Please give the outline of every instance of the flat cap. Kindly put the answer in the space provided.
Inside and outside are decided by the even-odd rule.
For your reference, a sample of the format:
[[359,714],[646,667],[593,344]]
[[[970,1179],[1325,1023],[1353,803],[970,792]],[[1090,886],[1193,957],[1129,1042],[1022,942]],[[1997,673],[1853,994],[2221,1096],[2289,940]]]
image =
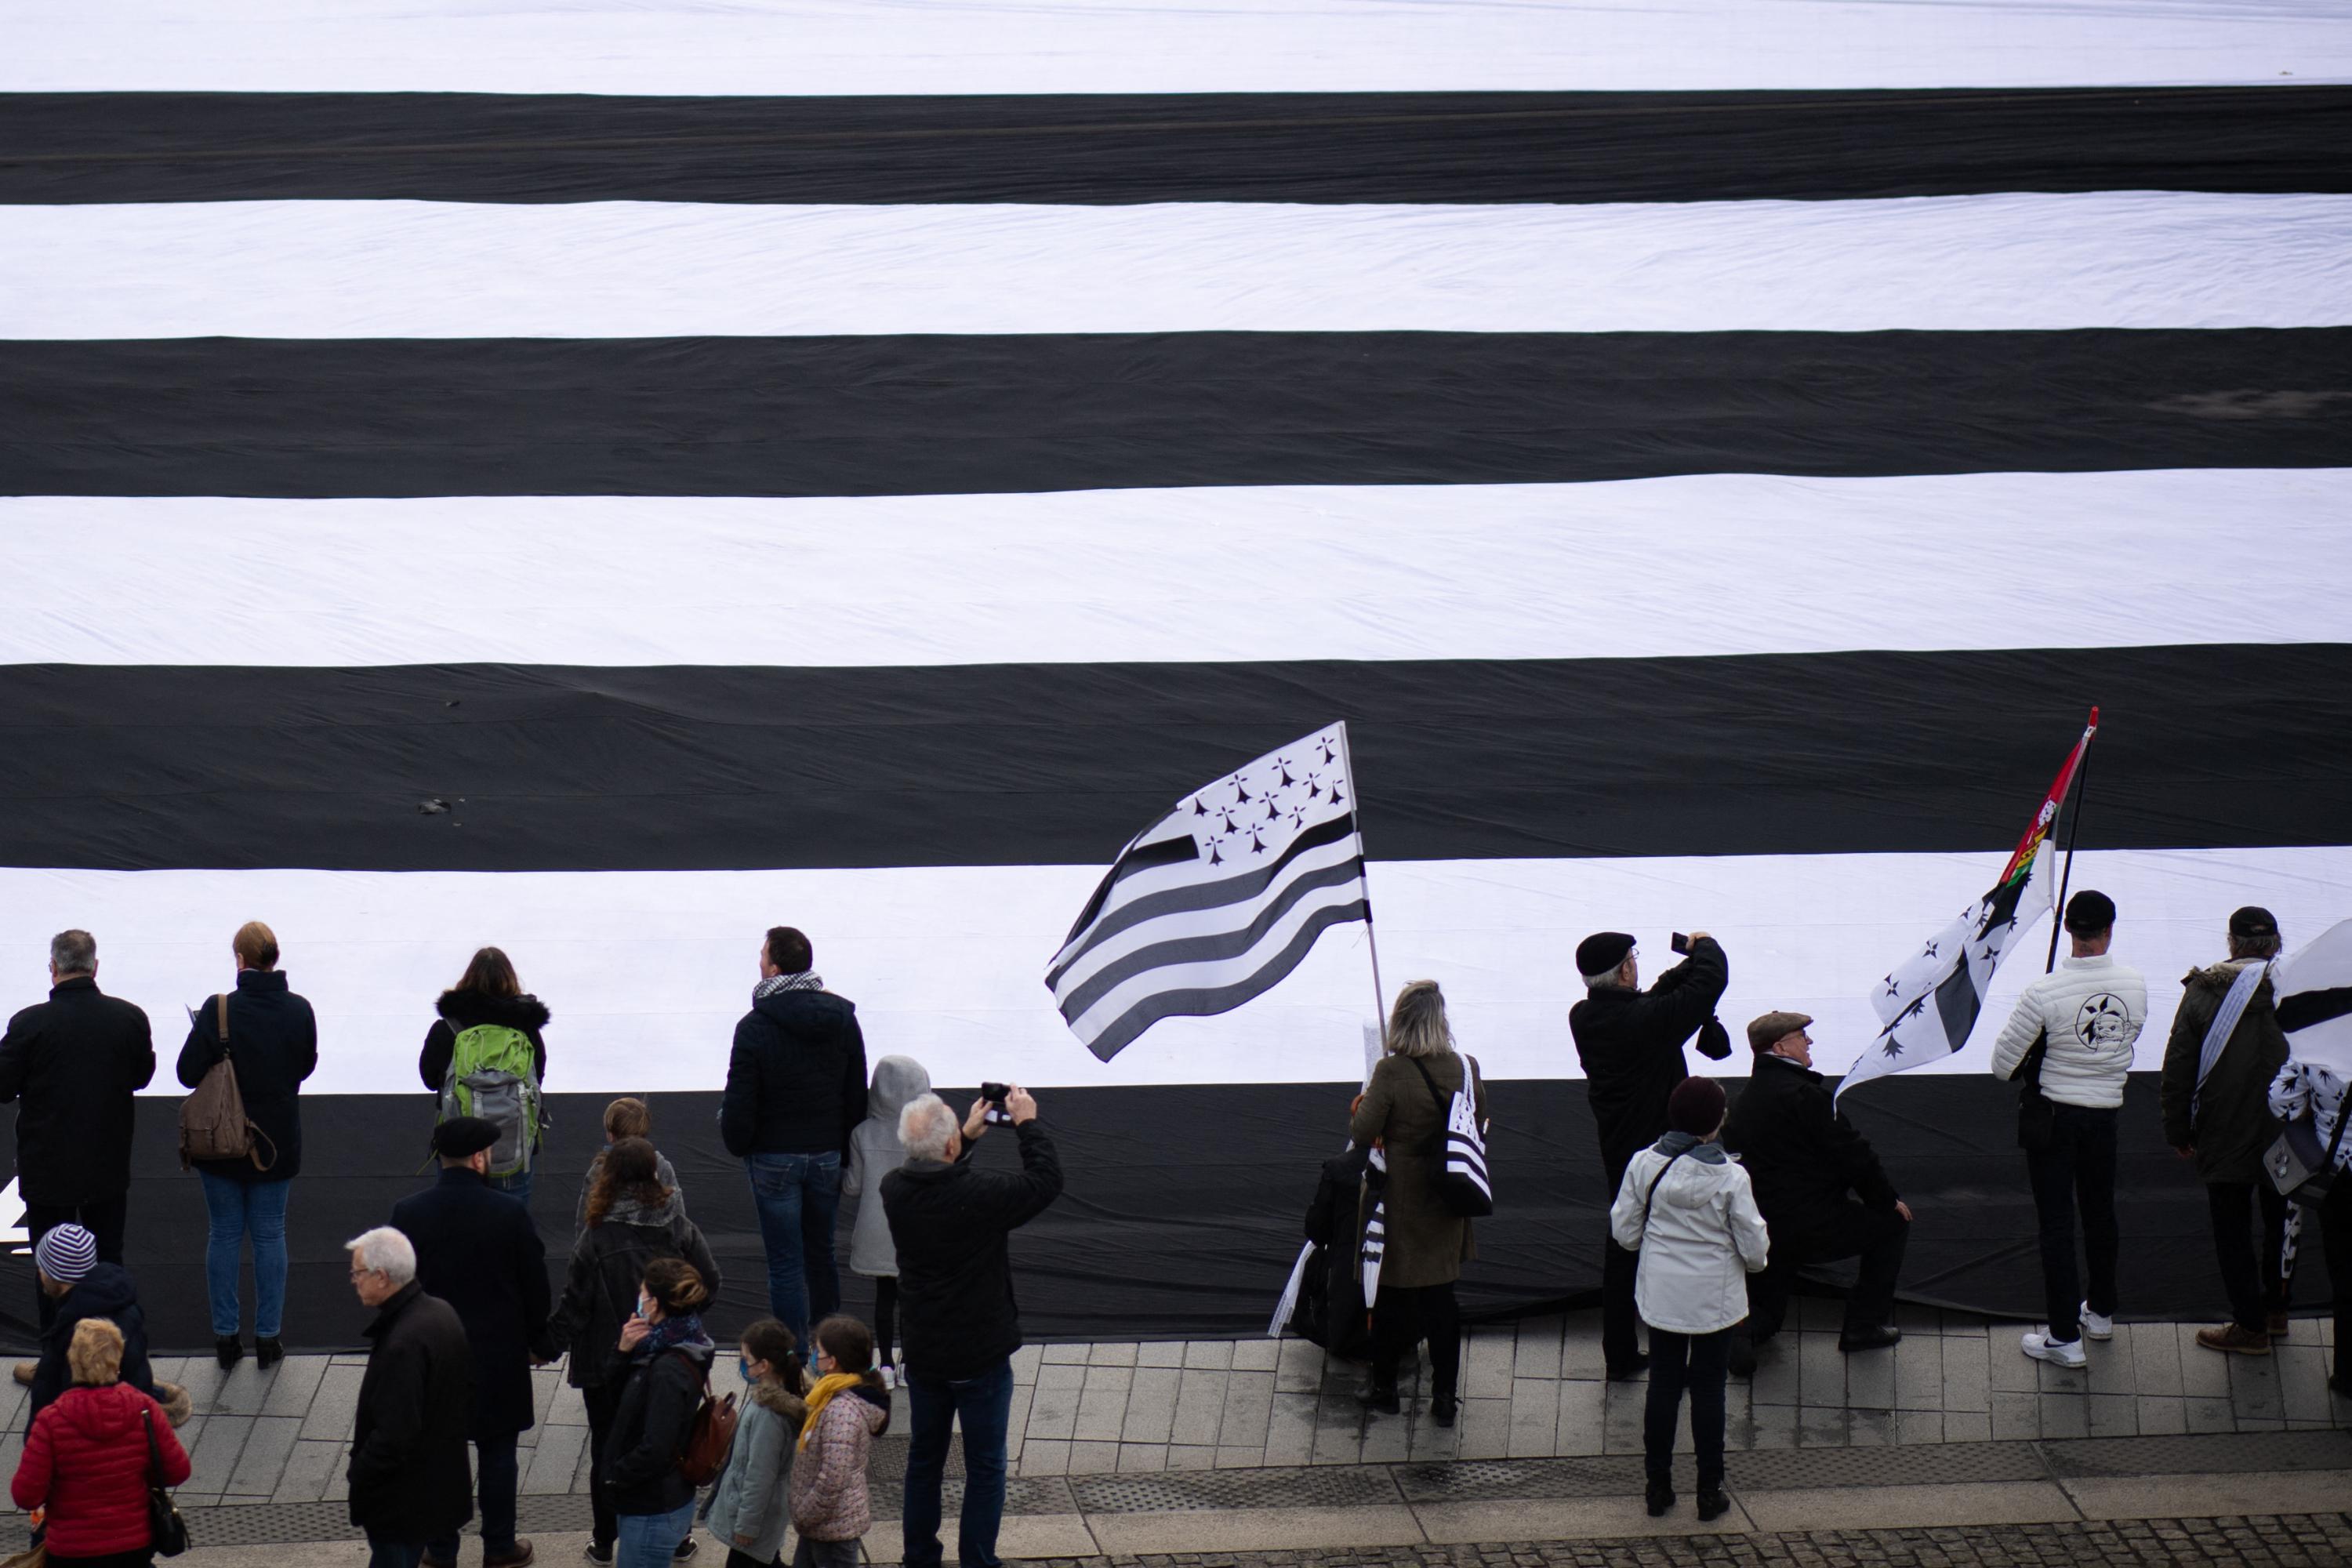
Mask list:
[[436,1154],[447,1159],[463,1159],[496,1145],[501,1131],[497,1124],[486,1119],[476,1117],[456,1117],[439,1123],[434,1130],[432,1143]]
[[1601,931],[1589,936],[1577,946],[1575,959],[1580,976],[1604,975],[1618,968],[1635,946],[1635,939],[1630,934],[1613,931]]
[[2238,909],[2230,918],[2228,928],[2230,936],[2242,938],[2267,938],[2278,935],[2278,926],[2274,916],[2267,910],[2258,906],[2247,906]]
[[1751,1050],[1759,1055],[1769,1052],[1777,1042],[1793,1031],[1805,1028],[1813,1021],[1812,1016],[1791,1011],[1772,1011],[1762,1015],[1748,1023],[1747,1032]]
[[2117,912],[2114,901],[2106,895],[2096,890],[2086,889],[2074,893],[2066,905],[2063,917],[2063,928],[2072,934],[2093,936],[2114,927]]

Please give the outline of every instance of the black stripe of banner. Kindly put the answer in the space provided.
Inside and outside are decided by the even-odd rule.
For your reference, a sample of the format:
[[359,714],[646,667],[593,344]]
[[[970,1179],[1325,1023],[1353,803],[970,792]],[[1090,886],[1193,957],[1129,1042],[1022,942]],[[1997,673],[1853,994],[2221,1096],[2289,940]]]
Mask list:
[[2333,192],[2352,189],[2352,90],[2340,86],[2244,88],[1798,92],[1265,94],[793,98],[639,98],[577,95],[133,93],[0,96],[0,203],[349,198],[519,202],[639,200],[753,203],[1565,202],[1913,196],[2015,191],[2166,190]]
[[0,492],[109,495],[407,496],[465,494],[804,495],[938,493],[1202,485],[1590,480],[1729,470],[1830,476],[2143,468],[2331,466],[2352,461],[2352,328],[2303,330],[1811,333],[1247,333],[620,340],[17,342],[0,345]]
[[[2347,842],[2352,782],[2341,760],[2352,722],[2352,645],[2313,644],[1919,654],[1888,653],[1612,660],[1324,662],[856,668],[455,667],[361,668],[0,667],[0,864],[60,867],[554,870],[1108,863],[1134,832],[1201,781],[1339,719],[1350,722],[1367,852],[1375,859],[2010,849],[2095,702],[2103,708],[2099,765],[2082,818],[2089,848],[2250,847]],[[1891,581],[1892,598],[1934,592],[1933,584]]]

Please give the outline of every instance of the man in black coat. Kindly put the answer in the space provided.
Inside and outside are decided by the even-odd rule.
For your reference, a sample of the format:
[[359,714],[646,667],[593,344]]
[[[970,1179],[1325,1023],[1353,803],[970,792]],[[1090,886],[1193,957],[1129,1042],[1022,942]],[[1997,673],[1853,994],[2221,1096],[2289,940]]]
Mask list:
[[369,1568],[419,1568],[427,1542],[454,1534],[473,1514],[466,1440],[474,1404],[471,1354],[463,1326],[450,1305],[425,1292],[416,1280],[413,1245],[400,1230],[384,1226],[347,1242],[353,1288],[362,1302],[379,1313],[364,1331],[372,1343],[358,1398],[348,1470],[350,1517],[370,1543]]
[[961,1127],[937,1095],[919,1095],[901,1111],[899,1130],[907,1161],[878,1185],[897,1253],[902,1373],[912,1427],[903,1491],[902,1528],[905,1568],[940,1568],[940,1493],[951,1424],[961,1422],[966,1479],[960,1521],[958,1559],[962,1568],[999,1568],[996,1542],[1003,1511],[1007,1432],[1013,1378],[1009,1357],[1023,1343],[1009,1264],[1008,1234],[1043,1212],[1062,1193],[1063,1177],[1055,1146],[1036,1121],[1034,1099],[1015,1085],[1003,1100],[1019,1142],[1020,1173],[981,1171],[970,1163],[971,1149],[985,1130],[986,1101],[976,1101]]
[[1779,1331],[1790,1280],[1793,1268],[1860,1255],[1860,1277],[1847,1301],[1839,1349],[1847,1352],[1886,1348],[1901,1338],[1892,1322],[1894,1293],[1912,1218],[1870,1145],[1838,1109],[1822,1076],[1811,1070],[1808,1015],[1772,1011],[1747,1026],[1755,1063],[1752,1078],[1727,1116],[1722,1142],[1741,1159],[1770,1235],[1771,1262],[1763,1275],[1751,1276],[1748,1336],[1732,1347],[1735,1360],[1753,1368],[1753,1346]]
[[[467,1432],[476,1450],[485,1568],[519,1568],[535,1559],[531,1542],[515,1536],[519,1475],[518,1436],[535,1423],[530,1363],[555,1358],[547,1331],[551,1302],[543,1245],[522,1203],[487,1184],[488,1152],[499,1137],[499,1127],[486,1119],[466,1117],[444,1121],[434,1130],[434,1146],[442,1166],[436,1184],[398,1203],[391,1221],[415,1246],[417,1285],[452,1308],[466,1331],[474,1372],[473,1410]],[[458,1536],[454,1528],[428,1541],[424,1560],[428,1568],[450,1568],[457,1561]]]
[[[1692,932],[1686,957],[1642,991],[1633,937],[1622,932],[1597,932],[1578,945],[1575,962],[1589,994],[1572,1007],[1569,1019],[1598,1130],[1605,1184],[1602,1204],[1604,1220],[1632,1158],[1667,1131],[1667,1102],[1675,1089],[1689,1075],[1682,1047],[1710,1019],[1727,984],[1727,958],[1710,934]],[[1603,1237],[1602,1345],[1607,1375],[1622,1379],[1638,1375],[1648,1364],[1639,1350],[1634,1297],[1638,1256]]]
[[[77,1222],[93,1234],[100,1260],[121,1264],[136,1090],[151,1082],[156,1067],[149,1020],[142,1009],[98,991],[96,944],[89,932],[75,930],[53,937],[49,958],[50,999],[15,1014],[0,1039],[0,1102],[19,1101],[16,1126],[18,1193],[25,1206],[24,1226],[34,1240],[56,1225]],[[37,1290],[38,1322],[45,1331],[54,1320],[56,1302]],[[26,1382],[29,1372],[20,1365],[17,1379]]]
[[868,1094],[865,1046],[853,1003],[826,991],[813,967],[813,949],[806,936],[792,927],[776,927],[763,938],[752,1007],[736,1026],[720,1112],[720,1132],[727,1150],[745,1161],[766,1254],[771,1311],[807,1346],[811,1323],[837,1311],[841,1300],[834,1234],[850,1131],[866,1118]]

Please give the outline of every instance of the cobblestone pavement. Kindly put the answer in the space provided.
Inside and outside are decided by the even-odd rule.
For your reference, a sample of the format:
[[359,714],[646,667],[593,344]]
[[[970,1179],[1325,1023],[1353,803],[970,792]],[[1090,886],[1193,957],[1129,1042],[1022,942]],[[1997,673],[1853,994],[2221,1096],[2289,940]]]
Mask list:
[[2176,1521],[2168,1520],[1744,1535],[1664,1536],[1616,1541],[1544,1542],[1358,1550],[1151,1555],[1047,1560],[1038,1568],[2053,1568],[2095,1563],[2110,1568],[2138,1568],[2142,1565],[2242,1564],[2253,1568],[2321,1568],[2352,1562],[2352,1515],[2335,1513]]

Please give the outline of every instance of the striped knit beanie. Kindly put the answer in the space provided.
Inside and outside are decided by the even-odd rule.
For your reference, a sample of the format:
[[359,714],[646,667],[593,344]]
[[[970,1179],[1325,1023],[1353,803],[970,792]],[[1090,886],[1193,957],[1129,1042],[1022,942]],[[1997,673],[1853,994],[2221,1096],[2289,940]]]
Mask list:
[[34,1252],[40,1272],[59,1283],[71,1284],[79,1281],[92,1269],[98,1258],[94,1235],[81,1226],[68,1223],[48,1229],[35,1245]]

